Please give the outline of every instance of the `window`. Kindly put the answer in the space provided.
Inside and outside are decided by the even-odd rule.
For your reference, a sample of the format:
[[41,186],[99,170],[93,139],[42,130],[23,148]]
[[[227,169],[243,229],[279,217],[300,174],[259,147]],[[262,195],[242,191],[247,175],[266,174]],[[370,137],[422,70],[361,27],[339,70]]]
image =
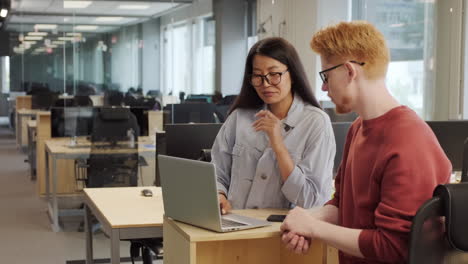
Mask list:
[[374,24],[385,36],[391,55],[391,60],[387,75],[387,86],[392,94],[401,103],[409,107],[418,113],[422,117],[426,117],[424,97],[426,93],[430,92],[433,86],[433,66],[434,54],[433,49],[434,45],[435,1],[405,0],[352,0],[352,20],[366,20]]
[[187,94],[213,94],[215,89],[214,85],[215,71],[215,22],[212,17],[198,17],[181,23],[168,25],[163,28],[163,49],[162,72],[163,76],[162,83],[162,89],[164,94],[171,94],[177,97],[180,92]]
[[[387,75],[387,86],[393,96],[401,103],[413,109],[423,118],[430,119],[435,83],[434,73],[435,57],[434,53],[436,25],[436,0],[351,0],[347,1],[335,0],[319,0],[318,25],[322,27],[338,21],[355,20],[365,20],[375,25],[384,35],[391,54],[391,59]],[[322,90],[317,89],[317,96],[319,100],[324,101],[330,100]],[[343,9],[330,8],[331,2],[338,3],[344,2]],[[322,86],[320,78],[316,78],[317,88]],[[319,59],[316,66],[320,69]]]

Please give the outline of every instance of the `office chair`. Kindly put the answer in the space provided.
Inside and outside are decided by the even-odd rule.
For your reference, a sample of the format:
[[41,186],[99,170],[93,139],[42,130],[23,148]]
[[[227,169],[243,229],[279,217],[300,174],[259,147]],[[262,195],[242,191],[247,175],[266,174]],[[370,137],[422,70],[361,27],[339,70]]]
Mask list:
[[[137,186],[138,180],[138,160],[139,162],[136,139],[139,134],[139,128],[135,117],[127,108],[101,108],[94,121],[91,137],[91,152],[88,161],[86,183],[86,188],[99,187]],[[116,154],[114,153],[107,155],[102,154],[104,148],[117,148],[134,149],[129,153]],[[133,130],[134,144],[128,143],[128,131]],[[125,142],[120,144],[117,142]]]
[[468,198],[468,183],[461,183],[459,184],[452,184],[440,185],[435,189],[433,197],[424,203],[419,209],[413,219],[410,233],[409,254],[408,264],[468,263],[468,244],[468,212],[465,205]]
[[466,140],[465,138],[464,145],[463,156],[462,167],[461,182],[468,182],[468,137]]

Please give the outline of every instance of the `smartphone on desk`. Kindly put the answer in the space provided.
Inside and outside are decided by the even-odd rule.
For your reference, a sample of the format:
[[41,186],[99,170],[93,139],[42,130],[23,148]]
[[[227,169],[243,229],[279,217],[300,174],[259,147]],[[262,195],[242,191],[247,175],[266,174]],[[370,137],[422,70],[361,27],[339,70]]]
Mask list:
[[287,215],[279,215],[273,214],[267,217],[267,221],[272,222],[283,222],[286,216]]

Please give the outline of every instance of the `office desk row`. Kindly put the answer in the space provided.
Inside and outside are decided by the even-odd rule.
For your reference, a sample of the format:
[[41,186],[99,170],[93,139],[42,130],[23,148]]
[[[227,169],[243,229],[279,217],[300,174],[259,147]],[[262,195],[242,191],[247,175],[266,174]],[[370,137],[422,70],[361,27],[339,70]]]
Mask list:
[[[76,186],[76,182],[75,178],[66,175],[59,177],[58,168],[57,164],[58,160],[67,160],[88,159],[91,153],[91,142],[83,138],[79,138],[75,146],[70,146],[70,138],[56,138],[45,141],[46,155],[45,159],[46,169],[45,185],[46,189],[46,198],[48,202],[48,211],[52,220],[52,229],[56,232],[60,231],[59,221],[59,217],[63,215],[72,215],[77,213],[76,210],[60,210],[58,207],[58,190],[70,190],[66,193],[74,193],[81,196],[81,191]],[[127,154],[132,154],[136,152],[147,160],[150,165],[147,169],[154,177],[155,165],[155,148],[154,141],[149,137],[138,137],[138,149],[128,148],[102,149],[92,150],[92,155],[104,155]],[[148,179],[147,184],[152,185],[152,181]]]
[[[144,187],[151,189],[153,193],[153,197],[145,197],[141,196],[142,187],[127,187],[123,188],[106,188],[84,189],[86,214],[85,218],[86,244],[86,263],[93,263],[92,231],[90,225],[91,215],[94,215],[103,226],[103,230],[111,239],[111,264],[120,263],[119,240],[158,237],[164,236],[164,264],[232,264],[236,263],[249,264],[275,264],[288,263],[303,264],[307,263],[338,264],[337,250],[327,246],[322,241],[314,241],[307,255],[297,255],[287,250],[282,244],[281,240],[280,223],[274,223],[270,226],[240,231],[224,233],[218,233],[175,221],[164,216],[161,189],[157,187]],[[281,209],[251,209],[249,210],[236,210],[235,213],[260,219],[264,219],[271,214],[283,214],[288,211]]]

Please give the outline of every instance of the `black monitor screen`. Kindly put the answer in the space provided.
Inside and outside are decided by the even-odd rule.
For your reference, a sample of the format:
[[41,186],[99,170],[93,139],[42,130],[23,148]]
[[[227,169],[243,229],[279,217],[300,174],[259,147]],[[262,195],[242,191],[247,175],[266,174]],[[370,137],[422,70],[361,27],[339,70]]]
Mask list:
[[51,108],[51,127],[52,137],[61,137],[84,136],[88,136],[92,134],[93,121],[96,109],[89,107],[61,107],[55,108]]
[[427,121],[427,123],[431,128],[436,136],[442,148],[451,162],[454,170],[461,171],[462,167],[463,157],[464,142],[468,136],[468,121]]
[[341,163],[343,156],[346,141],[346,137],[349,129],[352,123],[353,122],[333,122],[332,125],[334,133],[336,145],[336,153],[334,163],[334,173],[336,173]]
[[41,93],[37,94],[33,94],[31,99],[32,109],[40,109],[49,110],[55,103],[58,99],[58,95],[54,93]]
[[222,125],[223,124],[166,124],[165,129],[166,151],[167,155],[184,158],[193,159],[199,159],[202,149],[211,149],[215,139]]
[[208,103],[202,103],[192,102],[194,103],[174,104],[170,104],[165,107],[164,110],[170,112],[169,116],[170,120],[169,123],[216,123],[215,112],[215,105]]

